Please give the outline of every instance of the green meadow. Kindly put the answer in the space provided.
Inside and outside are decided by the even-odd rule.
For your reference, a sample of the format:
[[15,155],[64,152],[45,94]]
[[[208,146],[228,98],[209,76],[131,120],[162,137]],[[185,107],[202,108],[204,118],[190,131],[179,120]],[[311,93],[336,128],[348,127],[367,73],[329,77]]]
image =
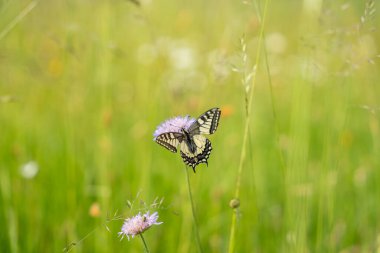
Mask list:
[[[221,252],[380,253],[380,42],[378,0],[324,1],[320,0],[288,1],[250,0],[246,1],[90,0],[74,1],[0,0],[0,252],[146,252],[139,234],[129,240],[118,236],[125,219],[141,213],[158,212],[160,225],[154,225],[143,233],[149,252]],[[184,165],[179,153],[173,153],[154,142],[153,133],[160,123],[172,117],[189,115],[195,118],[212,107],[220,107],[222,114],[217,131],[209,136],[213,149],[207,164],[197,165],[195,173]],[[196,219],[194,223],[188,186],[191,190]]]

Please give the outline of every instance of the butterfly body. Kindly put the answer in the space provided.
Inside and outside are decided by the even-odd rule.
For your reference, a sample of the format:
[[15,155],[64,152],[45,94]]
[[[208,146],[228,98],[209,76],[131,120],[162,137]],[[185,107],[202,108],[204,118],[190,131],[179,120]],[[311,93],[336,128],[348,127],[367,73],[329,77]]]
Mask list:
[[203,134],[207,135],[212,134],[216,131],[218,125],[221,112],[219,108],[212,108],[199,117],[187,127],[178,127],[177,131],[164,132],[159,134],[155,139],[156,142],[171,151],[175,153],[177,152],[177,147],[180,146],[180,150],[181,156],[185,164],[191,166],[195,173],[195,167],[200,163],[208,163],[207,161],[210,155],[212,148],[211,143]]
[[183,142],[185,142],[190,152],[194,154],[196,151],[197,146],[196,145],[193,139],[188,131],[186,131],[183,127],[181,130],[184,136]]

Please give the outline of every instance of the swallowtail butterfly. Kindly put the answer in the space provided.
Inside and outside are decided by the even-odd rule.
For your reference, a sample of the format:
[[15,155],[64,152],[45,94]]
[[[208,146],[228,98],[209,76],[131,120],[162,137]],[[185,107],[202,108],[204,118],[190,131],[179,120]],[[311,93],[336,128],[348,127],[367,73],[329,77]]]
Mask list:
[[197,165],[201,163],[205,163],[208,165],[207,161],[210,155],[212,149],[211,142],[205,137],[202,135],[209,135],[214,133],[217,129],[221,113],[220,108],[212,108],[204,113],[195,120],[187,127],[184,125],[173,129],[179,131],[174,131],[164,132],[155,137],[155,141],[172,152],[176,153],[178,145],[180,145],[180,154],[185,164],[191,166],[194,172]]

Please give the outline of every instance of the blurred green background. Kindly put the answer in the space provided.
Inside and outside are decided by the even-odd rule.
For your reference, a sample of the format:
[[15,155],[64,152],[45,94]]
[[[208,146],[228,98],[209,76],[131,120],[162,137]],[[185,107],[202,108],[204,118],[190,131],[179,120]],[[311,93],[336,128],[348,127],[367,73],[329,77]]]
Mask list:
[[[205,252],[227,252],[233,211],[228,204],[235,194],[241,151],[246,150],[241,177],[235,252],[380,252],[380,86],[378,14],[375,1],[273,1],[269,3],[265,24],[262,20],[264,1],[162,1],[142,0],[138,2],[119,0],[14,1],[1,0],[0,8],[0,252],[61,252],[65,247],[75,252],[144,252],[140,238],[120,241],[117,236],[123,220],[112,220],[115,214],[125,218],[148,206],[153,211],[158,211],[163,224],[152,228],[144,234],[151,252],[196,252],[184,167],[179,154],[173,154],[155,143],[152,135],[157,125],[165,119],[179,115],[197,116],[212,107],[220,106],[223,115],[217,132],[210,137],[213,147],[208,166],[198,165],[196,175],[191,172],[190,178],[199,221],[201,242]],[[245,116],[247,87],[254,90],[250,117]],[[244,124],[249,119],[248,145],[243,146]],[[260,62],[256,61],[258,44],[262,43]],[[158,209],[151,204],[157,199],[164,199]],[[250,78],[254,65],[256,69],[254,86]],[[132,211],[127,205],[128,200],[135,203]],[[265,38],[258,36],[263,27]]]

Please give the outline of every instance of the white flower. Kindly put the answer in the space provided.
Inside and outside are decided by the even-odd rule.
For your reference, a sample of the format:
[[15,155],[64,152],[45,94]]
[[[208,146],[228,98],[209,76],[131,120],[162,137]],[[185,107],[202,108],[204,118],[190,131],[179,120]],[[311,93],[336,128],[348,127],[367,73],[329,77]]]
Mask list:
[[182,70],[187,69],[191,69],[195,67],[196,63],[196,55],[194,50],[190,47],[182,46],[178,46],[180,47],[174,47],[174,48],[170,50],[169,55],[170,61],[173,67],[176,69]]
[[270,53],[277,54],[281,54],[285,52],[287,48],[287,40],[285,36],[281,33],[275,32],[274,33],[268,34],[266,37],[265,44],[267,49]]
[[33,161],[30,161],[22,165],[20,169],[20,173],[23,177],[27,179],[31,179],[31,178],[35,177],[39,170],[39,166],[38,166],[37,162]]

